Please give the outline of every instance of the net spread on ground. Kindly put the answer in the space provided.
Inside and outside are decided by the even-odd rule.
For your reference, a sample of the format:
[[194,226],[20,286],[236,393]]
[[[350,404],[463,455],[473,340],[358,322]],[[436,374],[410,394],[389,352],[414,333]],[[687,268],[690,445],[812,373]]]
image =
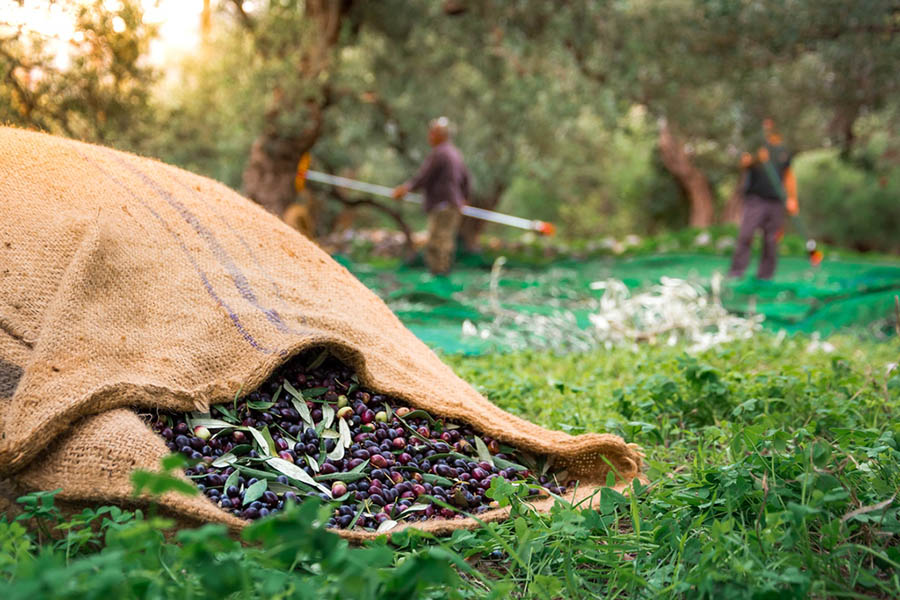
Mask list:
[[699,348],[749,334],[759,326],[774,331],[818,333],[824,337],[846,327],[878,334],[893,320],[895,296],[900,294],[900,264],[831,259],[814,269],[804,257],[782,257],[775,280],[762,282],[749,275],[739,280],[723,280],[721,274],[728,270],[728,257],[688,253],[583,260],[563,260],[541,267],[504,264],[502,259],[491,266],[459,265],[448,277],[436,278],[419,268],[385,268],[343,261],[365,284],[379,294],[409,328],[426,343],[447,353],[479,354],[492,351],[531,348],[578,350],[626,342],[653,341],[664,343],[684,339]]

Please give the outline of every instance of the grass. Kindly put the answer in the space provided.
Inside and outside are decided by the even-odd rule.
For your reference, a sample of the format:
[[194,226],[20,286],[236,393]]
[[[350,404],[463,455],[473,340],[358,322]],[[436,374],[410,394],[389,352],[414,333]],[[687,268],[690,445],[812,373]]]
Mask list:
[[[506,598],[589,598],[900,598],[900,370],[888,368],[900,358],[898,342],[880,344],[832,337],[833,353],[810,349],[808,338],[782,339],[766,334],[692,356],[675,347],[650,347],[563,356],[532,352],[476,357],[445,357],[458,373],[507,410],[546,426],[571,432],[612,431],[641,444],[647,453],[648,487],[638,484],[625,496],[607,488],[600,492],[598,511],[559,503],[549,515],[533,514],[510,487],[499,486],[491,493],[514,508],[510,520],[439,539],[419,532],[399,533],[390,545],[382,541],[354,549],[322,529],[318,506],[305,505],[282,517],[261,521],[248,528],[243,546],[215,525],[163,537],[164,520],[147,514],[135,515],[107,507],[68,520],[58,516],[49,493],[29,496],[26,514],[36,515],[40,528],[0,520],[0,590],[5,598],[62,597]],[[63,527],[55,542],[40,531]]]

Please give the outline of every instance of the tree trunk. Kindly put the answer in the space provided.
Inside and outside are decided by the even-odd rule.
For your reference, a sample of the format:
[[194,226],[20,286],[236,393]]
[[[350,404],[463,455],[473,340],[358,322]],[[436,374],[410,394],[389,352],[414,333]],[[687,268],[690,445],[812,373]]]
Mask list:
[[[478,239],[487,222],[482,220],[468,217],[464,217],[460,226],[459,233],[459,237],[465,249],[471,251],[476,251],[478,247]],[[495,209],[506,187],[502,186],[495,186],[488,195],[475,197],[470,199],[470,204],[476,207],[491,210]]]
[[721,218],[721,222],[728,223],[739,224],[742,216],[743,193],[742,192],[747,172],[743,170],[724,208]]
[[707,227],[712,225],[714,217],[714,206],[712,193],[708,182],[705,176],[694,164],[692,159],[683,142],[675,133],[666,121],[662,120],[660,126],[658,143],[661,157],[664,166],[676,179],[687,195],[690,201],[690,225],[696,227]]
[[[326,84],[317,83],[328,69],[334,48],[337,44],[342,20],[352,3],[346,0],[307,0],[305,4],[306,16],[315,24],[310,30],[314,32],[300,54],[297,64],[297,75],[300,85],[275,86],[264,122],[263,131],[254,142],[243,174],[242,185],[244,194],[278,216],[283,216],[285,209],[294,201],[296,194],[294,183],[297,165],[302,155],[311,150],[322,130],[325,110],[329,103],[329,90]],[[282,122],[303,123],[301,130],[293,129]]]

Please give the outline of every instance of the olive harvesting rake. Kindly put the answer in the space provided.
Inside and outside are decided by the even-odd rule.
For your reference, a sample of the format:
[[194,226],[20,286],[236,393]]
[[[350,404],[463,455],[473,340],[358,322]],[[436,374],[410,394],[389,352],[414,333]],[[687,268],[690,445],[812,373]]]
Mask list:
[[[386,198],[392,198],[392,188],[308,169],[309,161],[308,155],[304,155],[298,165],[297,174],[295,183],[298,190],[303,188],[306,181],[310,181],[341,188],[348,189]],[[509,215],[465,204],[461,211],[464,216],[538,233],[542,235],[551,236],[555,234],[555,227],[552,223]],[[409,193],[402,197],[404,201],[415,204],[422,204],[424,199],[421,194]]]

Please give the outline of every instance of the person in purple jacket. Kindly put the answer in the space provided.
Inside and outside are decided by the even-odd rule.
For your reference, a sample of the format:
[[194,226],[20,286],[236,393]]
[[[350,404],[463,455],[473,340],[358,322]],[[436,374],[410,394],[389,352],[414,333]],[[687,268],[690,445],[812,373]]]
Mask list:
[[450,125],[447,117],[440,117],[429,122],[428,140],[432,150],[416,174],[409,180],[394,189],[393,197],[398,200],[411,191],[422,191],[424,195],[423,207],[428,219],[428,237],[424,251],[425,262],[431,272],[436,275],[446,274],[450,270],[455,254],[456,237],[462,218],[461,211],[469,196],[469,173],[460,152],[451,142]]

